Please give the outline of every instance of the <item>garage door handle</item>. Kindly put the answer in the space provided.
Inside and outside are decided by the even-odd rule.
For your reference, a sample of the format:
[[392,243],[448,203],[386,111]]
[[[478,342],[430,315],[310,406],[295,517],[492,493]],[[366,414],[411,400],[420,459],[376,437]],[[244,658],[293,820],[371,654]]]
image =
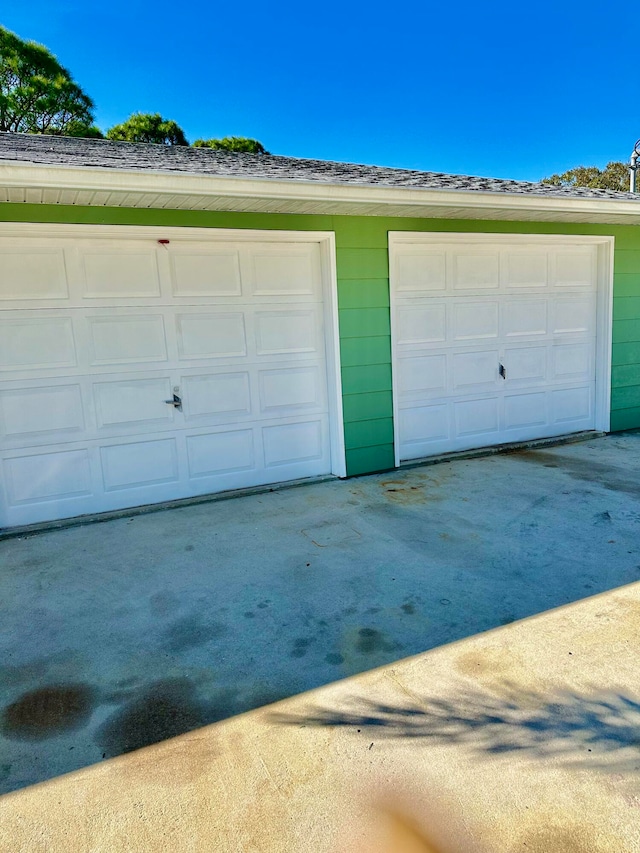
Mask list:
[[505,380],[506,380],[506,370],[503,364],[499,363],[499,373],[501,377]]
[[165,403],[173,406],[180,411],[182,411],[182,400],[178,395],[174,393],[172,399],[166,400],[164,401]]

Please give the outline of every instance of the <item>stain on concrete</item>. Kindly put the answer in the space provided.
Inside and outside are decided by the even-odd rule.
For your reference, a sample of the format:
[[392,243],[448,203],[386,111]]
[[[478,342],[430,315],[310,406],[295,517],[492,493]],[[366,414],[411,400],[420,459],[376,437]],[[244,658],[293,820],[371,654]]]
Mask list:
[[398,644],[388,639],[384,633],[376,629],[367,627],[363,627],[358,630],[355,646],[358,652],[365,655],[369,655],[381,652],[391,652],[400,648]]
[[389,500],[397,504],[407,505],[414,504],[421,504],[426,502],[426,496],[422,486],[410,485],[404,481],[383,481],[381,484],[384,496]]
[[185,546],[184,550],[186,551],[184,552],[191,552],[195,550],[195,546],[190,544],[190,545]]
[[296,658],[300,658],[306,655],[309,645],[313,642],[315,638],[311,637],[303,637],[297,638],[294,642],[294,647],[290,654],[291,657]]
[[[474,651],[460,655],[456,660],[455,665],[457,670],[464,675],[475,676],[482,673],[490,674],[495,671],[496,660],[496,656]],[[505,662],[503,659],[498,662],[497,674],[499,675],[505,672]]]
[[96,692],[91,686],[85,683],[50,685],[25,693],[3,709],[0,728],[4,737],[21,740],[44,740],[82,727],[88,720],[95,706]]
[[411,615],[415,614],[416,610],[415,605],[410,602],[405,602],[400,609],[407,615]]
[[594,515],[594,525],[603,524],[610,524],[612,521],[612,517],[609,511],[604,511]]
[[225,635],[229,630],[227,624],[208,619],[199,614],[190,614],[173,623],[165,632],[165,647],[168,651],[176,653],[204,645]]
[[529,463],[546,466],[551,462],[573,479],[582,482],[594,483],[608,490],[627,494],[640,499],[640,483],[633,473],[604,463],[578,457],[534,450],[523,450],[514,454],[517,458]]
[[342,615],[347,616],[353,615],[357,613],[357,609],[354,605],[346,608],[345,607],[342,611]]
[[553,689],[552,682],[538,676],[534,677],[525,660],[512,649],[507,648],[500,643],[495,646],[479,649],[461,654],[452,662],[458,672],[503,697],[505,689],[509,692],[517,683],[518,703],[523,707],[534,701],[533,696],[548,689]]
[[255,613],[252,611],[247,611],[243,614],[245,618],[250,619],[254,619],[255,617]]
[[201,727],[280,700],[290,694],[267,683],[257,682],[249,692],[226,686],[219,686],[200,692],[192,680],[184,677],[161,679],[147,684],[111,715],[100,727],[95,736],[95,741],[101,752],[108,757],[113,757],[169,739]]
[[271,602],[270,600],[266,600],[259,602],[257,605],[258,609],[263,609],[268,608]]
[[34,569],[42,566],[49,567],[50,565],[50,559],[48,556],[42,557],[33,556],[35,557],[28,557],[21,559],[17,567],[23,569]]
[[187,732],[203,725],[207,722],[205,710],[198,700],[193,685],[185,678],[161,680],[147,686],[145,690],[106,720],[96,734],[96,742],[102,751],[109,757],[129,752]]
[[450,465],[441,465],[438,470],[438,476],[428,475],[424,472],[414,471],[407,477],[391,479],[380,481],[380,486],[384,495],[390,502],[402,505],[420,504],[442,500],[445,496],[440,487],[451,477]]
[[538,828],[520,838],[518,848],[529,853],[550,853],[554,851],[565,853],[603,853],[613,849],[610,845],[611,838],[602,844],[598,842],[595,827],[575,825],[569,827],[563,826]]
[[344,657],[340,654],[334,653],[330,653],[326,655],[325,660],[328,663],[335,666],[341,665],[344,661]]

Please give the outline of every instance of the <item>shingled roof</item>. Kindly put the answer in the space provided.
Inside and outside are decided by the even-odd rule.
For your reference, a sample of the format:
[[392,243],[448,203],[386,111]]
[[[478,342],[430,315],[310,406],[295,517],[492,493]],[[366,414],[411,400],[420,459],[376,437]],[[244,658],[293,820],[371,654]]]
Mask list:
[[541,183],[470,176],[271,155],[237,153],[201,148],[120,142],[108,140],[73,138],[0,132],[0,166],[5,162],[139,172],[170,173],[266,181],[270,180],[329,185],[382,187],[417,190],[475,191],[485,193],[639,201],[640,195],[599,189],[558,187]]

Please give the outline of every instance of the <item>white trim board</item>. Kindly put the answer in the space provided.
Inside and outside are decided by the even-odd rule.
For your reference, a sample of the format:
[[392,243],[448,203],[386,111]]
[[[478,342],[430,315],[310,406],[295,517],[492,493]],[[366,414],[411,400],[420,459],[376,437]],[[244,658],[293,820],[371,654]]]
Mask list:
[[640,224],[640,201],[475,190],[409,188],[366,184],[328,183],[317,181],[263,179],[145,170],[66,166],[0,161],[0,202],[67,205],[199,210],[226,210],[291,213],[493,219]]
[[[527,244],[533,246],[537,245],[576,246],[584,245],[595,246],[597,250],[597,302],[595,388],[595,414],[594,429],[600,432],[610,432],[613,286],[614,236],[590,236],[531,234],[495,234],[456,232],[388,232],[389,248],[393,407],[394,424],[399,425],[399,384],[396,343],[398,321],[394,296],[396,285],[396,254],[399,247],[410,245],[425,246],[436,244],[445,244],[483,247],[489,244],[504,246]],[[394,450],[396,467],[400,465],[400,444],[399,431],[396,427],[394,431]]]

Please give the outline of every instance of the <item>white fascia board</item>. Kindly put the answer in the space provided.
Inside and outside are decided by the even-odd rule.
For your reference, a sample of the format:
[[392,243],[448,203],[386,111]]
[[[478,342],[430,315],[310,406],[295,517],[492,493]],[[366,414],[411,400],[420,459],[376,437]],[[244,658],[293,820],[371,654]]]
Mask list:
[[52,189],[76,191],[104,191],[153,195],[170,194],[177,196],[225,196],[231,198],[332,202],[336,204],[367,204],[419,206],[434,208],[455,206],[473,211],[489,207],[522,213],[522,219],[534,219],[536,214],[571,213],[596,216],[598,221],[605,222],[607,216],[640,218],[640,201],[583,198],[542,196],[530,194],[445,189],[441,190],[386,187],[375,185],[333,184],[310,181],[285,181],[267,178],[247,179],[231,176],[194,175],[190,173],[59,166],[6,162],[0,163],[0,186],[24,189]]

